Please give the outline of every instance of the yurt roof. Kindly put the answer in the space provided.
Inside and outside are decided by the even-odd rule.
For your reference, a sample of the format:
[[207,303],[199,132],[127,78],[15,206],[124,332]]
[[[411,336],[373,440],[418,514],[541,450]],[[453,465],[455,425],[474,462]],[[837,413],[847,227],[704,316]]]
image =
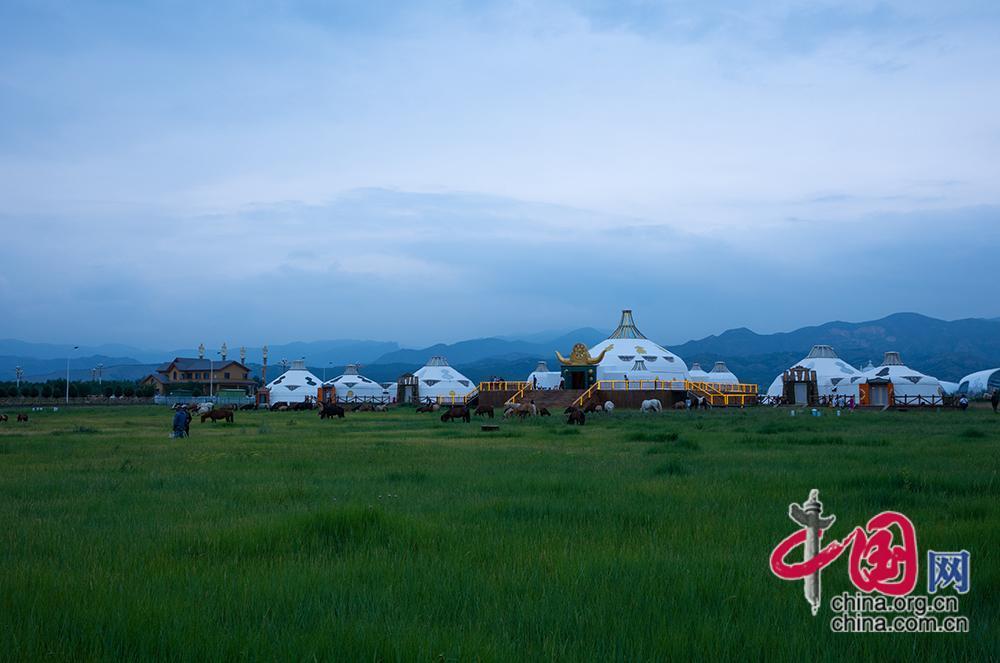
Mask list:
[[710,381],[738,383],[738,378],[727,367],[724,361],[717,361],[710,372],[708,374],[708,381]]
[[707,378],[709,374],[701,368],[700,363],[696,362],[691,365],[691,366],[688,372],[690,377],[695,380],[703,378]]
[[687,366],[679,357],[656,343],[650,340],[637,329],[631,311],[626,309],[622,313],[619,325],[609,338],[593,346],[589,351],[594,358],[607,348],[609,350],[598,366],[600,373],[615,375],[619,374],[628,375],[631,380],[635,371],[636,361],[641,361],[645,367],[645,372],[634,376],[637,379],[658,379],[679,380],[687,376]]
[[290,368],[266,386],[271,391],[272,395],[284,392],[299,395],[295,392],[303,393],[312,396],[316,396],[316,388],[322,384],[322,380],[306,369],[304,360],[294,360]]
[[474,386],[471,380],[449,365],[446,359],[440,356],[431,357],[425,366],[417,370],[414,374],[420,381],[420,394],[422,398],[428,388],[433,392],[442,391],[447,387],[457,393],[465,394],[472,390]]
[[905,365],[897,351],[886,352],[882,364],[864,373],[865,380],[870,383],[889,382],[907,385],[929,385],[936,386],[940,384],[936,378],[928,376]]
[[327,386],[332,386],[338,389],[338,393],[341,391],[376,391],[381,392],[382,388],[380,384],[360,374],[358,365],[354,364],[350,364],[345,367],[344,373],[324,383]]
[[958,393],[978,395],[976,394],[987,393],[991,392],[995,389],[1000,389],[1000,368],[993,368],[975,372],[963,377],[959,384]]
[[[828,345],[815,345],[806,357],[792,366],[791,368],[801,367],[816,372],[817,382],[821,389],[825,386],[839,387],[856,384],[864,380],[864,374],[849,364],[840,359],[832,347]],[[782,394],[782,374],[777,375],[768,390],[768,395],[774,396]]]

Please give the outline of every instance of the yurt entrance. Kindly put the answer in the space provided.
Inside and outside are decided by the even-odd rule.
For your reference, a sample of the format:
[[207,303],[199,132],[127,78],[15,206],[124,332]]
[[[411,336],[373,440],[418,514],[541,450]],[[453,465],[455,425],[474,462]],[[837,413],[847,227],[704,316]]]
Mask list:
[[803,382],[794,383],[794,403],[797,405],[808,405],[808,384]]
[[890,385],[885,383],[881,384],[869,384],[869,401],[871,406],[882,407],[888,406],[890,403]]

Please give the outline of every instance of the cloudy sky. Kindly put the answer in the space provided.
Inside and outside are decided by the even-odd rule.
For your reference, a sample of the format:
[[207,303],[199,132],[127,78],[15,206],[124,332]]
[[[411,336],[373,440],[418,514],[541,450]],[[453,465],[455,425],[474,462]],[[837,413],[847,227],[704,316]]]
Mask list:
[[737,1],[375,2],[73,2],[5,0],[0,15],[0,338],[173,347],[226,340],[230,345],[350,337],[418,344],[487,335],[615,324],[620,308],[631,307],[646,333],[672,344],[742,325],[766,333],[834,319],[864,320],[907,309],[941,317],[1000,316],[996,273],[1000,242],[1000,8],[997,2]]

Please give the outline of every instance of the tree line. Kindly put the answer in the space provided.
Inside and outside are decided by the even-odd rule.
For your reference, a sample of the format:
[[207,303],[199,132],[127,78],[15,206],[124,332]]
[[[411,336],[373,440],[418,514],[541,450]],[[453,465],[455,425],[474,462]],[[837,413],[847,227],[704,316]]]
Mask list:
[[[78,398],[92,396],[117,397],[138,397],[149,398],[155,394],[155,389],[150,385],[138,385],[135,381],[112,380],[105,380],[101,383],[90,381],[71,381],[69,385],[69,398]],[[0,382],[0,398],[14,398],[19,397],[40,398],[59,398],[64,396],[66,392],[66,379],[55,379],[44,382],[27,382],[22,380],[19,388],[16,382]]]

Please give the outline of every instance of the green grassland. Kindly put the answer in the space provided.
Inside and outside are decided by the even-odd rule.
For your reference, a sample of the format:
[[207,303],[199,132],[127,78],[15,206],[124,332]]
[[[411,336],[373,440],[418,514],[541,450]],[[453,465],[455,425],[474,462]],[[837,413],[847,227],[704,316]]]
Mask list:
[[[127,659],[402,660],[997,660],[1000,656],[1000,418],[989,411],[865,412],[815,418],[769,409],[591,416],[584,428],[568,427],[560,417],[501,423],[498,433],[407,411],[349,414],[346,420],[320,421],[314,413],[237,412],[235,424],[193,423],[191,439],[168,439],[171,414],[166,408],[126,407],[32,413],[29,424],[0,423],[0,658],[36,660]],[[804,501],[810,488],[819,488],[826,510],[839,518],[830,535],[838,538],[882,509],[900,510],[915,521],[922,566],[928,549],[972,552],[972,590],[960,600],[972,632],[962,635],[843,635],[830,632],[828,598],[849,588],[846,555],[823,572],[824,608],[812,618],[799,582],[778,581],[767,568],[770,550],[795,527],[786,515],[790,501]],[[917,592],[925,593],[922,567]]]

